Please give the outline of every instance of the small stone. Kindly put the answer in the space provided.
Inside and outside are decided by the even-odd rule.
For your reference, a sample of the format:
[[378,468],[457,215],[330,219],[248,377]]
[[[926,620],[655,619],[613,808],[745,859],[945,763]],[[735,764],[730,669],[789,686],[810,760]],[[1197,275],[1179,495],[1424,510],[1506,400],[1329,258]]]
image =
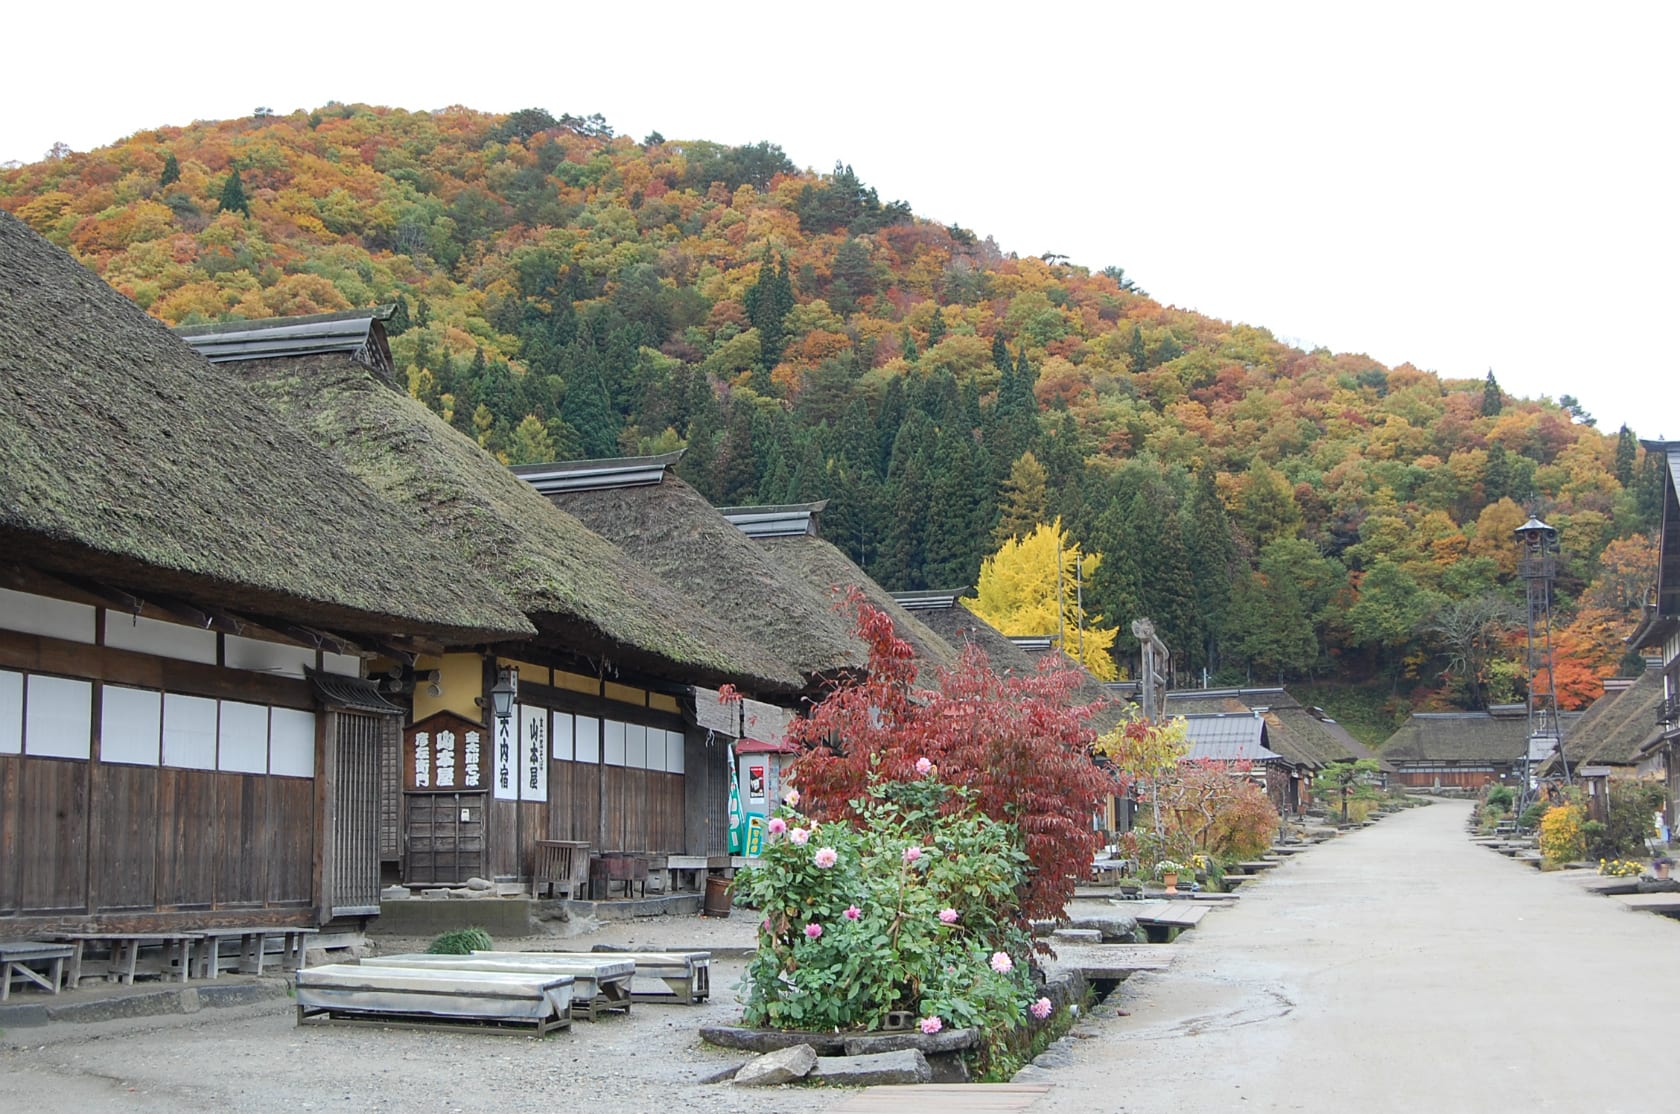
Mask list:
[[744,1065],[744,1061],[721,1068],[701,1078],[699,1082],[704,1085],[718,1084],[731,1081]]
[[741,1066],[734,1076],[733,1083],[737,1086],[769,1086],[781,1084],[805,1077],[819,1064],[817,1054],[810,1045],[799,1044],[762,1055]]
[[1103,934],[1099,930],[1083,928],[1058,928],[1052,934],[1053,939],[1069,943],[1082,944],[1100,944],[1103,939]]
[[446,888],[430,888],[422,891],[421,896],[423,899],[444,900],[448,899],[450,895],[450,890]]
[[932,1081],[932,1070],[923,1054],[914,1048],[868,1055],[817,1058],[811,1077],[833,1085],[864,1086],[928,1083]]
[[486,891],[495,889],[494,883],[480,877],[470,877],[465,884],[466,888],[474,890]]
[[380,896],[381,902],[407,900],[412,896],[410,891],[406,886],[398,885],[392,885],[382,890]]

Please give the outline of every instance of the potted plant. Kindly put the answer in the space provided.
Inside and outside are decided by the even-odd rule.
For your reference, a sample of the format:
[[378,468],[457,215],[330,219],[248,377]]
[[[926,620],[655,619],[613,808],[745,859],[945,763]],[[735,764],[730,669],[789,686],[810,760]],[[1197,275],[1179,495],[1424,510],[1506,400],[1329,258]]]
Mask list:
[[1188,872],[1187,868],[1182,864],[1170,859],[1163,859],[1156,864],[1156,873],[1164,885],[1167,893],[1178,893],[1177,884],[1180,875]]
[[1658,855],[1651,860],[1651,865],[1654,876],[1660,880],[1666,880],[1670,878],[1674,860],[1666,855]]

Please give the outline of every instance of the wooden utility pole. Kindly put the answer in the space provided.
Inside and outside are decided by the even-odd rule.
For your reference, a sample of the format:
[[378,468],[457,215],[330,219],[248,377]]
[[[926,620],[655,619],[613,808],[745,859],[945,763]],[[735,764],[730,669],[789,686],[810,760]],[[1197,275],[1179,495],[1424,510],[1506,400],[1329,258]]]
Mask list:
[[1161,723],[1165,718],[1165,703],[1170,673],[1170,652],[1156,633],[1151,620],[1144,618],[1133,621],[1130,629],[1139,642],[1141,650],[1141,705],[1146,716],[1153,723]]

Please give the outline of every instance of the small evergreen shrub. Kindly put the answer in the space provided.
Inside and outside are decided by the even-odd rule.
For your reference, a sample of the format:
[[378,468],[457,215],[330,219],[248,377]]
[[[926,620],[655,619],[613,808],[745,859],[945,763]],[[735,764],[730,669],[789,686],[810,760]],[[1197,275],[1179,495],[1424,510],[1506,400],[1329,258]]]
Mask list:
[[443,933],[433,940],[427,950],[428,954],[457,955],[469,955],[478,950],[492,950],[494,946],[492,939],[486,931],[476,926]]

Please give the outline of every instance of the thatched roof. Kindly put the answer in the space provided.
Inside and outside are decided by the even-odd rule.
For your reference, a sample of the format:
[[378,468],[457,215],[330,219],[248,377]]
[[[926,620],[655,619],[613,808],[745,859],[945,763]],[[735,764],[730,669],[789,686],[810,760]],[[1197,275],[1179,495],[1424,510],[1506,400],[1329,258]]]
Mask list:
[[374,373],[344,354],[231,363],[254,388],[388,500],[429,530],[433,552],[447,552],[475,568],[474,579],[508,593],[534,619],[546,643],[581,657],[609,659],[613,664],[710,684],[731,681],[749,689],[791,689],[803,683],[796,673],[744,650],[733,633],[636,566],[621,551],[554,506],[477,445],[406,394],[383,384]]
[[1223,713],[1260,713],[1267,722],[1267,745],[1288,763],[1316,769],[1336,762],[1378,757],[1321,711],[1305,706],[1284,688],[1181,690],[1167,693],[1167,712],[1172,715]]
[[950,667],[956,663],[958,655],[951,645],[895,602],[890,594],[832,544],[821,538],[810,535],[759,537],[756,542],[821,595],[838,602],[850,588],[858,588],[871,605],[886,612],[891,618],[898,637],[909,643],[920,666]]
[[861,671],[867,666],[867,650],[846,617],[836,612],[828,598],[780,563],[721,514],[701,494],[670,471],[677,454],[660,457],[523,466],[513,470],[558,506],[622,549],[641,569],[665,582],[693,606],[707,611],[722,627],[733,632],[735,653],[764,657],[759,671],[790,671],[814,680],[843,671]]
[[117,587],[144,597],[158,594],[243,615],[364,636],[414,635],[460,641],[527,636],[533,629],[511,600],[477,580],[452,553],[433,553],[423,532],[254,397],[230,372],[213,367],[125,298],[9,214],[0,213],[0,555],[41,569]]
[[1662,733],[1656,717],[1665,700],[1661,668],[1648,668],[1631,685],[1620,691],[1608,691],[1587,709],[1565,738],[1564,749],[1571,766],[1588,765],[1637,766],[1643,745]]
[[[1407,762],[1462,762],[1495,764],[1520,762],[1528,751],[1528,726],[1527,712],[1517,705],[1515,711],[1496,715],[1488,712],[1415,713],[1380,748],[1380,757],[1397,764]],[[1580,713],[1563,713],[1566,751]]]

